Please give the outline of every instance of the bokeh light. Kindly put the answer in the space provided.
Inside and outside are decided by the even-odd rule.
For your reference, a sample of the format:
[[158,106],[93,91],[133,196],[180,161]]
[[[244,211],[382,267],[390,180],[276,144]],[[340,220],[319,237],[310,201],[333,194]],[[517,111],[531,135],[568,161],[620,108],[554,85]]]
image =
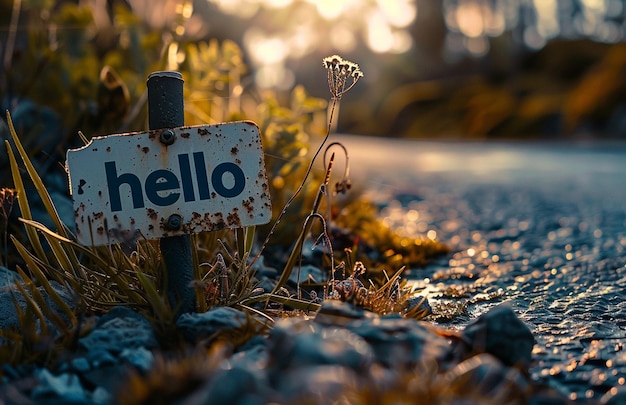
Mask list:
[[[285,89],[294,84],[294,74],[288,66],[288,61],[302,58],[310,54],[325,51],[339,51],[347,53],[354,51],[360,44],[364,44],[371,52],[378,53],[401,54],[409,51],[413,45],[413,38],[409,31],[418,16],[418,7],[415,0],[346,0],[342,1],[330,0],[206,0],[215,6],[223,13],[235,16],[250,23],[250,27],[244,35],[243,45],[252,62],[256,72],[256,82],[259,87]],[[280,26],[276,26],[279,18]]]

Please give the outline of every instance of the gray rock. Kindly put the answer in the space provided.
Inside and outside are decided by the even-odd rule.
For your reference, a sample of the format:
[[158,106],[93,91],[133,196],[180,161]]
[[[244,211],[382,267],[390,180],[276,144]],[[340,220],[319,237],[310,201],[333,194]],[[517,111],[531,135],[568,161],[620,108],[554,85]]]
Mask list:
[[209,338],[219,331],[232,330],[243,328],[248,322],[248,316],[243,312],[230,307],[218,307],[204,313],[186,313],[181,315],[176,322],[177,326],[187,340],[191,342],[197,342],[201,340]]
[[143,347],[135,349],[126,349],[120,354],[119,358],[127,362],[141,371],[146,372],[150,370],[154,362],[154,356],[152,352]]
[[515,365],[526,367],[531,363],[531,354],[535,341],[531,331],[516,315],[510,305],[504,303],[493,308],[469,324],[462,333],[463,340],[467,343],[474,354],[481,353],[488,353],[493,355],[505,364],[510,366]]
[[83,357],[79,357],[74,359],[70,362],[71,365],[71,369],[75,370],[77,372],[83,372],[88,371],[91,367],[88,360]]
[[18,273],[7,268],[3,266],[0,266],[0,291],[4,290],[5,288],[13,286],[17,282],[22,280]]
[[46,369],[40,369],[35,373],[39,383],[33,390],[31,397],[39,403],[44,403],[41,401],[54,401],[58,403],[66,403],[70,404],[81,403],[88,403],[86,392],[82,385],[78,376],[74,374],[65,373],[58,375],[54,375]]
[[505,366],[502,362],[490,354],[482,353],[465,360],[446,372],[441,378],[440,383],[445,386],[444,395],[450,395],[450,398],[446,398],[445,403],[453,403],[464,398],[489,398],[489,403],[500,404],[517,404],[521,405],[527,403],[528,382],[519,370]]
[[324,325],[328,325],[343,326],[355,320],[366,319],[376,319],[380,317],[377,314],[357,307],[353,304],[336,300],[325,300],[316,315],[314,321],[317,323]]
[[300,267],[296,266],[292,271],[289,278],[290,282],[295,284],[305,282],[310,279],[313,283],[321,283],[327,280],[323,270],[315,266],[311,265],[304,265]]
[[108,351],[114,355],[118,354],[127,349],[135,349],[142,348],[151,349],[159,346],[153,330],[149,321],[141,315],[125,307],[115,307],[111,311],[100,318],[92,332],[79,340],[79,345],[89,351],[93,351],[95,349]]
[[257,374],[239,366],[218,371],[208,382],[205,386],[184,400],[182,404],[201,404],[210,405],[233,404],[260,405],[276,401],[271,399],[275,396],[265,382],[259,380]]
[[360,336],[371,345],[377,361],[387,367],[405,369],[425,360],[433,360],[441,361],[449,355],[451,348],[446,339],[434,333],[432,329],[424,323],[413,319],[404,318],[398,315],[382,317],[378,319],[369,319],[352,322],[346,326],[350,331]]
[[354,370],[350,368],[337,365],[319,365],[314,367],[301,368],[285,373],[279,381],[277,388],[285,399],[284,403],[297,404],[297,403],[308,404],[322,404],[349,403],[348,398],[356,396],[363,388],[363,378]]
[[[13,285],[7,284],[2,292],[0,290],[0,329],[20,329],[20,323],[16,311],[15,302],[22,310],[26,310],[28,306],[27,301],[17,288]],[[46,309],[52,310],[58,316],[69,324],[69,318],[50,297],[43,287],[36,288],[44,298]],[[75,306],[73,297],[62,285],[55,281],[49,281],[51,287],[58,295],[72,310]],[[11,273],[3,272],[4,277],[12,277]],[[54,325],[50,322],[48,322],[49,326]]]
[[300,319],[285,319],[276,323],[269,336],[270,354],[270,367],[279,379],[288,370],[315,365],[324,365],[335,364],[347,367],[357,371],[367,370],[373,361],[374,356],[370,347],[363,339],[346,329],[333,327],[325,327]]

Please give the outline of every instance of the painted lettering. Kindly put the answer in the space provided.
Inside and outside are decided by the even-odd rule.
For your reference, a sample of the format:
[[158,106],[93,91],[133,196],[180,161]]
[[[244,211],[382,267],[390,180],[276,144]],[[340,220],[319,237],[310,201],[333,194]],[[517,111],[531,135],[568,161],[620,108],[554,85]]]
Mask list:
[[[181,154],[177,156],[178,162],[179,175],[170,170],[162,169],[156,170],[148,174],[142,186],[142,180],[132,173],[118,173],[115,161],[105,162],[105,172],[110,201],[111,211],[116,212],[128,207],[122,205],[122,194],[129,186],[133,209],[144,208],[145,204],[144,195],[155,206],[169,206],[174,204],[180,199],[181,191],[185,202],[196,201],[196,189],[198,200],[207,200],[211,198],[211,191],[224,198],[233,198],[242,193],[246,185],[246,178],[242,169],[233,162],[224,162],[217,165],[209,175],[203,152],[193,152],[193,171],[189,154]],[[197,189],[193,188],[195,183]]]

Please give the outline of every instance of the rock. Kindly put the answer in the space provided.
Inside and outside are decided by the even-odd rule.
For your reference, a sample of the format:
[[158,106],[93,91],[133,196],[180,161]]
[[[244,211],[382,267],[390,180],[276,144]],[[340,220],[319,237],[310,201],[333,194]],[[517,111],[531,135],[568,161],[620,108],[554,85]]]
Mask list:
[[277,389],[285,399],[280,403],[299,404],[335,404],[350,403],[349,398],[355,398],[363,387],[362,379],[357,372],[351,368],[328,364],[296,369],[284,374],[278,382]]
[[439,382],[442,386],[442,395],[449,398],[440,398],[445,403],[456,403],[459,399],[462,403],[464,398],[489,399],[489,403],[506,404],[527,404],[526,394],[528,382],[518,369],[506,367],[500,360],[489,354],[483,353],[466,359],[443,374]]
[[17,282],[22,280],[18,273],[11,270],[3,266],[0,266],[0,291],[2,291],[6,288],[9,288]]
[[194,343],[214,336],[218,332],[240,329],[246,326],[249,320],[247,315],[243,312],[230,307],[218,307],[204,313],[186,313],[181,315],[176,322],[177,326],[187,340]]
[[46,369],[39,369],[36,373],[36,377],[40,383],[34,389],[30,397],[40,403],[45,403],[85,404],[89,403],[85,390],[82,386],[79,378],[76,374],[65,373],[55,376]]
[[251,338],[247,341],[230,357],[229,362],[233,367],[240,367],[255,371],[260,370],[264,372],[267,367],[269,359],[269,352],[267,340],[265,337],[257,335],[257,336]]
[[234,404],[260,405],[269,403],[276,402],[275,395],[264,381],[260,381],[257,375],[249,370],[241,367],[226,368],[219,371],[209,380],[207,384],[195,393],[187,397],[181,404],[203,404],[207,405]]
[[70,362],[71,369],[79,373],[83,372],[88,371],[91,367],[88,360],[83,357],[79,357],[74,359]]
[[399,369],[405,369],[427,360],[443,361],[450,353],[451,349],[447,339],[437,335],[422,322],[412,319],[404,318],[398,315],[390,315],[376,319],[366,319],[352,322],[346,326],[349,330],[363,338],[373,349],[376,361],[387,367]]
[[84,337],[79,340],[79,345],[90,352],[95,349],[108,351],[115,356],[127,349],[135,349],[142,348],[151,349],[159,347],[156,337],[149,321],[144,317],[138,313],[128,308],[119,306],[114,308],[98,320],[94,329],[90,334]]
[[378,315],[370,311],[357,307],[353,304],[336,300],[324,300],[320,309],[317,313],[314,320],[317,323],[324,325],[328,325],[343,326],[355,320],[364,319],[375,319],[379,317]]
[[270,368],[275,377],[279,379],[286,373],[290,373],[292,369],[316,365],[327,365],[334,364],[352,369],[357,372],[367,370],[371,364],[374,358],[371,348],[362,338],[344,328],[326,327],[300,319],[285,319],[276,323],[269,336],[270,358]]
[[[17,315],[15,305],[16,301],[22,310],[26,310],[28,305],[26,300],[19,291],[13,286],[6,284],[4,290],[0,292],[0,329],[20,329],[20,321]],[[57,305],[50,297],[43,287],[37,287],[45,302],[45,308],[52,311],[69,325],[69,318]],[[51,279],[50,285],[60,298],[72,309],[74,308],[74,301],[72,296],[62,285]],[[11,273],[3,272],[3,277],[12,277]],[[52,323],[48,322],[49,326],[53,327]],[[46,311],[43,311],[45,316]]]
[[518,365],[527,368],[531,361],[531,353],[535,340],[529,328],[516,315],[510,305],[505,303],[497,306],[467,325],[462,334],[462,338],[469,346],[473,354],[488,353],[493,355],[508,366]]
[[127,362],[139,370],[143,372],[148,372],[151,368],[154,362],[154,356],[152,352],[148,350],[144,347],[133,349],[126,349],[120,354],[119,358]]
[[316,266],[310,265],[304,265],[299,268],[298,266],[294,267],[290,275],[289,280],[291,283],[296,284],[306,282],[309,280],[314,283],[322,283],[326,281],[326,277],[323,270]]

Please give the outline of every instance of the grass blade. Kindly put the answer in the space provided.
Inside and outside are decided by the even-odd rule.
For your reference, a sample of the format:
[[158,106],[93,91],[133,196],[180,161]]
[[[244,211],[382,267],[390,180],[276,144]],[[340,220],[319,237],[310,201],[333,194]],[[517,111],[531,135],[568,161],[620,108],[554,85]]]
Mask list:
[[[50,196],[35,168],[29,158],[18,137],[11,119],[10,113],[7,110],[7,120],[12,138],[23,161],[27,172],[33,183],[45,207],[47,212],[55,224],[59,233],[66,238],[68,237],[66,230],[58,214]],[[27,218],[32,220],[32,217]]]
[[[13,151],[9,142],[5,140],[5,144],[10,163],[11,170],[15,188],[17,190],[18,204],[22,216],[27,219],[32,220],[32,216],[25,189]],[[36,255],[47,262],[47,257],[37,233],[34,229],[26,227],[27,236]]]

